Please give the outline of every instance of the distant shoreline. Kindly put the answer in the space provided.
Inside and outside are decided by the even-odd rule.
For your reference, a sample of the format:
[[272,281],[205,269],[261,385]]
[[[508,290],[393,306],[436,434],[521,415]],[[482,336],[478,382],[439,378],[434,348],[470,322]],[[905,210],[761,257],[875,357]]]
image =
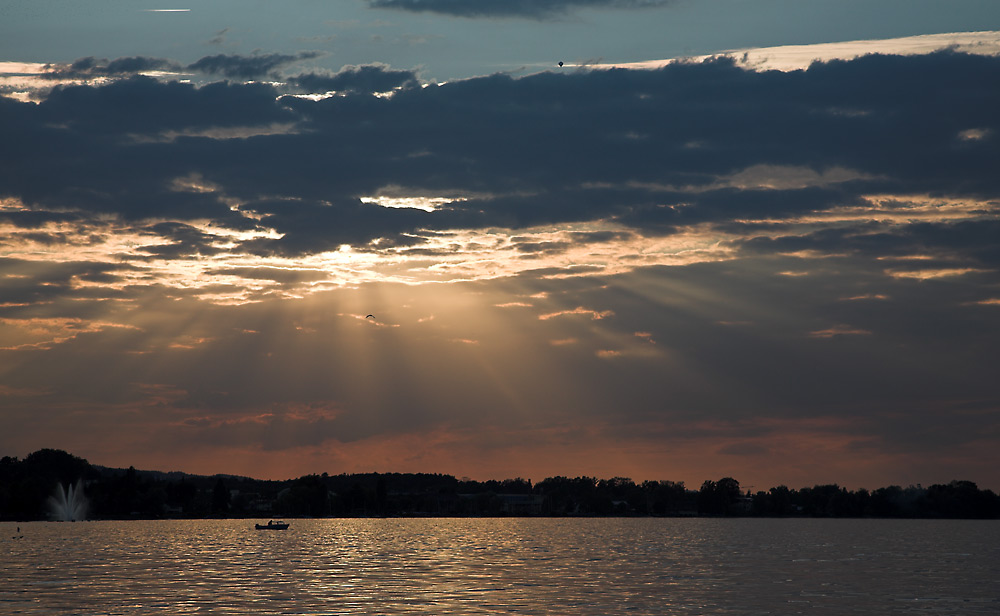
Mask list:
[[929,486],[889,486],[870,491],[863,489],[851,491],[834,484],[793,489],[783,486],[752,492],[742,489],[737,479],[706,480],[698,489],[688,489],[681,481],[645,481],[638,484],[627,478],[551,477],[536,483],[521,478],[483,481],[463,480],[444,474],[399,473],[323,474],[278,481],[219,475],[207,476],[99,467],[61,450],[42,449],[20,460],[6,456],[0,462],[0,521],[73,520],[208,520],[212,519],[447,518],[732,517],[805,518],[1000,519],[1000,496],[969,481],[958,480]]

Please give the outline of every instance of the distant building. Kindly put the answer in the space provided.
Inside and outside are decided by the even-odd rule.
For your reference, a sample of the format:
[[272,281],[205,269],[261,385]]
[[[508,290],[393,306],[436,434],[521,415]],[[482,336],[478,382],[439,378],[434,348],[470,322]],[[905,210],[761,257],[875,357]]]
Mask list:
[[253,512],[264,513],[270,513],[273,509],[273,500],[257,497],[249,500],[248,509]]
[[544,496],[540,495],[526,494],[498,494],[497,496],[500,500],[500,509],[501,513],[513,515],[539,515],[543,512]]
[[753,504],[753,499],[748,491],[746,494],[739,497],[736,500],[730,507],[730,512],[740,515],[747,515],[751,513]]

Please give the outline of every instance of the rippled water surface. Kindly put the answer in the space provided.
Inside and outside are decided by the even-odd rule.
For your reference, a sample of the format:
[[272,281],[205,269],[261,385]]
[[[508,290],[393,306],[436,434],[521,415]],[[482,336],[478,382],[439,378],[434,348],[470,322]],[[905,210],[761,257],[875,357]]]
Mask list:
[[591,615],[638,614],[1000,614],[1000,522],[985,521],[700,519],[334,519],[293,521],[288,531],[256,531],[247,520],[42,523],[20,524],[23,538],[13,539],[17,524],[2,523],[4,547],[0,564],[0,614],[558,614]]

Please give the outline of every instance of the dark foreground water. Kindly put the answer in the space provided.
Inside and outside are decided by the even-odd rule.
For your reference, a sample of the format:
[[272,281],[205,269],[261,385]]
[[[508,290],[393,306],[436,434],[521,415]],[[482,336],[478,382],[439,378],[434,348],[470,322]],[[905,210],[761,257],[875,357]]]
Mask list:
[[338,519],[330,520],[292,520],[288,531],[255,531],[251,520],[42,523],[21,524],[22,539],[13,539],[17,524],[0,524],[3,533],[0,556],[0,614],[463,614],[613,615],[622,614],[1000,614],[1000,523],[991,521],[699,519]]

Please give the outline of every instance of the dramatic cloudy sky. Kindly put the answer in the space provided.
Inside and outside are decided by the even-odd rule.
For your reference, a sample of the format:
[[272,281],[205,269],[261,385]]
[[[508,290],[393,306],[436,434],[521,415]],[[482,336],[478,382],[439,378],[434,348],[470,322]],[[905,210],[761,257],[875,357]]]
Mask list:
[[1000,4],[993,0],[239,0],[172,2],[28,0],[0,3],[0,454],[21,456],[43,447],[61,448],[103,465],[286,478],[313,472],[425,471],[477,478],[591,476],[700,482],[729,475],[759,489],[835,482],[853,488],[967,479],[1000,489]]

